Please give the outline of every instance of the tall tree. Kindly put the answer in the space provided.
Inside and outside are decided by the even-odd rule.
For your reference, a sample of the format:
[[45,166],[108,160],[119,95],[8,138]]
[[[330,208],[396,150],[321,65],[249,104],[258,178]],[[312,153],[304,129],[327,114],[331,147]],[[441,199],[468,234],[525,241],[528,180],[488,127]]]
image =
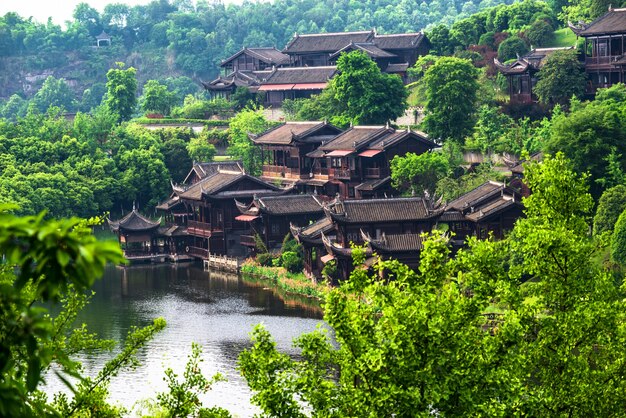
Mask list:
[[345,105],[344,115],[355,124],[381,124],[397,118],[403,115],[408,106],[406,101],[408,93],[399,76],[383,73],[374,61],[361,51],[354,51],[349,53],[341,55],[337,62],[337,68],[339,72],[331,81],[336,99]]
[[554,104],[558,103],[565,104],[574,96],[578,97],[582,97],[584,93],[586,78],[584,71],[583,66],[578,59],[577,52],[573,50],[567,50],[563,51],[557,51],[547,57],[545,63],[540,70],[538,74],[539,79],[534,90],[540,101],[545,104],[549,103]]
[[440,140],[452,139],[461,142],[471,133],[475,122],[475,105],[479,86],[478,81],[479,71],[467,60],[451,57],[442,57],[426,71],[423,80],[425,84],[427,101],[424,123],[425,128],[431,137]]
[[50,106],[58,107],[70,112],[75,110],[76,106],[76,101],[73,92],[64,79],[57,79],[50,75],[44,82],[42,86],[33,98],[33,103],[39,111],[43,113],[47,111]]
[[155,80],[148,80],[143,87],[143,96],[141,102],[141,106],[144,112],[156,112],[166,116],[169,115],[171,109],[174,105],[176,100],[174,93],[170,92],[167,86],[162,84]]
[[136,70],[132,67],[124,69],[125,65],[122,63],[117,63],[117,68],[110,69],[107,73],[107,91],[105,101],[110,110],[118,115],[120,121],[125,121],[130,119],[134,113],[137,102],[136,94],[137,90]]
[[235,158],[241,160],[247,172],[253,175],[260,175],[262,163],[259,148],[253,144],[248,135],[251,134],[258,134],[266,130],[271,126],[262,113],[262,109],[253,109],[247,108],[237,114],[231,121],[229,125],[230,137],[229,142],[228,153]]

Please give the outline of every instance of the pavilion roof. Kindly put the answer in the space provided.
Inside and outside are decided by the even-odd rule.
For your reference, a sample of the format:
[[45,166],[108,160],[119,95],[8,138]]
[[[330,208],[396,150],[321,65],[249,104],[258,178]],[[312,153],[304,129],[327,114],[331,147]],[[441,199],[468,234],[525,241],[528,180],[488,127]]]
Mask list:
[[420,44],[424,39],[424,34],[420,32],[416,32],[414,33],[386,34],[384,35],[376,34],[373,42],[380,48],[386,50],[409,49],[414,48]]
[[372,238],[361,230],[361,233],[365,241],[371,246],[374,251],[386,252],[410,252],[423,250],[423,239],[421,234],[387,234],[383,233],[379,239],[374,239]]
[[276,68],[263,80],[262,84],[282,84],[315,83],[325,83],[336,74],[337,70],[335,66],[320,66],[318,67],[292,67]]
[[417,140],[432,148],[439,147],[434,142],[430,141],[425,133],[406,130],[402,131],[394,129],[388,126],[353,126],[319,148],[324,151],[343,150],[349,150],[354,152],[365,148],[383,150],[388,148],[404,140],[409,139]]
[[116,221],[108,220],[110,226],[113,231],[117,231],[121,229],[136,232],[141,232],[154,230],[158,228],[161,222],[161,217],[157,221],[153,221],[142,215],[134,208],[132,211],[122,218]]
[[283,65],[289,63],[290,59],[288,55],[284,54],[280,51],[273,47],[256,47],[252,48],[244,47],[239,51],[221,62],[220,66],[223,66],[243,54],[246,54],[256,58],[268,64],[279,65]]
[[446,205],[446,208],[451,208],[457,210],[464,210],[476,206],[487,199],[503,193],[506,187],[504,183],[492,181],[487,181],[469,192],[453,200]]
[[384,50],[380,48],[375,44],[370,42],[364,43],[358,43],[350,42],[349,44],[338,50],[330,55],[330,59],[340,56],[342,53],[355,50],[359,50],[364,52],[370,57],[374,59],[379,58],[392,58],[397,56]]
[[284,196],[279,196],[259,197],[254,199],[254,203],[259,209],[262,212],[274,215],[307,214],[317,213],[322,214],[323,210],[321,202],[314,195],[288,195]]
[[342,131],[324,121],[313,121],[311,122],[287,122],[272,128],[265,132],[252,137],[252,141],[257,144],[270,144],[285,145],[290,144],[295,140],[302,140],[308,137],[314,137],[316,133],[325,128],[329,128],[337,133]]

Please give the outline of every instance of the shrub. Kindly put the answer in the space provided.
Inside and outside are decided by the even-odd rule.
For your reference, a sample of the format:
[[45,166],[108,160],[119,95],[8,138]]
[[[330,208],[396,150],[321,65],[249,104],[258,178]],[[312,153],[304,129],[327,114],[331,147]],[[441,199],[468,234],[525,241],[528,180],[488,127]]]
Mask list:
[[272,254],[268,253],[260,253],[256,255],[256,261],[259,265],[264,266],[272,266],[273,258]]
[[613,234],[611,240],[611,257],[614,261],[622,266],[626,266],[626,211],[623,211],[619,217],[615,226]]
[[626,208],[626,186],[622,185],[619,185],[606,190],[599,199],[599,201],[593,224],[593,231],[594,235],[597,235],[607,231],[613,231],[615,225],[620,215]]
[[547,44],[553,40],[554,36],[554,29],[549,23],[544,20],[536,20],[526,32],[525,35],[529,42],[533,47],[538,47],[543,46]]
[[294,251],[286,251],[281,256],[281,263],[284,268],[291,273],[295,273],[301,271],[303,268],[303,261],[301,255]]
[[518,55],[522,55],[526,54],[529,50],[528,46],[522,39],[517,36],[513,36],[504,40],[498,47],[498,59],[503,62],[508,60],[515,59]]

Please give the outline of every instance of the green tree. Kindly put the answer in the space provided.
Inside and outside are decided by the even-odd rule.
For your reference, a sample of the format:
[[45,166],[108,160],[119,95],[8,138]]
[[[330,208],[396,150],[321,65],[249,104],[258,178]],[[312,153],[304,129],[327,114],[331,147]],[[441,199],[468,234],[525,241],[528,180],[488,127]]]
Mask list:
[[529,42],[532,47],[541,47],[549,44],[554,38],[554,29],[550,23],[543,19],[539,19],[535,21],[525,33],[525,35]]
[[572,96],[582,97],[584,93],[586,78],[582,64],[579,62],[576,51],[572,50],[567,50],[563,51],[557,51],[547,57],[545,62],[538,74],[539,79],[534,89],[536,95],[542,103],[549,103],[553,104],[558,103],[563,104],[568,102]]
[[619,217],[624,210],[626,210],[626,185],[618,185],[604,191],[599,200],[595,216],[593,222],[593,231],[594,235],[598,235],[608,231],[612,232],[615,225]]
[[130,119],[134,113],[137,102],[136,94],[137,90],[136,70],[132,67],[124,69],[125,65],[122,63],[117,63],[117,68],[110,69],[107,73],[107,93],[104,102],[112,112],[118,114],[120,121],[126,121]]
[[431,137],[440,140],[450,139],[462,142],[466,136],[470,134],[474,126],[475,103],[479,86],[477,81],[479,72],[468,60],[450,57],[442,57],[427,70],[424,77],[427,101],[424,127]]
[[59,107],[71,112],[76,108],[76,101],[73,92],[67,84],[64,79],[57,79],[51,76],[49,76],[44,82],[42,86],[34,96],[32,102],[41,113],[43,113],[47,111],[50,106]]
[[399,77],[381,72],[379,68],[374,61],[361,51],[355,51],[341,55],[337,62],[337,68],[339,72],[331,81],[336,99],[345,106],[344,115],[355,124],[381,124],[402,116],[407,107],[406,100],[408,93]]
[[168,90],[168,86],[160,84],[157,80],[148,80],[143,87],[143,96],[141,99],[141,106],[145,113],[154,112],[167,116],[168,116],[172,107],[174,106],[176,98],[174,94]]
[[410,192],[412,194],[433,196],[436,188],[437,182],[444,177],[450,172],[450,165],[447,156],[440,152],[428,152],[419,155],[412,153],[408,153],[404,156],[395,156],[391,162],[391,175],[393,187],[405,193]]
[[625,211],[620,214],[617,221],[614,225],[614,229],[613,233],[611,237],[611,256],[612,260],[622,266],[626,266],[626,218]]
[[190,159],[197,162],[209,162],[213,160],[217,152],[215,146],[207,142],[206,138],[199,136],[191,139],[187,145],[187,151]]
[[259,175],[261,171],[261,167],[262,163],[259,148],[253,144],[248,135],[262,133],[270,127],[269,123],[262,114],[262,109],[253,109],[247,108],[237,114],[231,121],[229,125],[230,136],[229,145],[227,152],[236,159],[241,160],[247,172],[253,175]]
[[498,59],[503,62],[509,60],[514,59],[518,56],[521,56],[527,53],[529,50],[528,46],[524,40],[517,36],[511,36],[499,44],[498,51]]

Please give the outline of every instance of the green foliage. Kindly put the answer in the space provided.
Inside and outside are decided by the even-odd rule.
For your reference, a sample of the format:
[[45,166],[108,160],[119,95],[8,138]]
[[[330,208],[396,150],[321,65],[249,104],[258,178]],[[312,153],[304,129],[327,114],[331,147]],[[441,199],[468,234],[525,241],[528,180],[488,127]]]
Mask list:
[[273,264],[273,260],[275,257],[271,254],[266,252],[262,252],[258,254],[257,254],[255,259],[258,264],[262,266],[272,266]]
[[253,175],[260,175],[262,164],[259,147],[254,145],[248,136],[250,134],[258,134],[268,129],[270,125],[263,115],[261,108],[257,109],[247,108],[240,112],[231,119],[229,126],[230,138],[228,152],[233,158],[241,160],[247,172]]
[[625,211],[619,215],[616,223],[614,225],[614,230],[611,239],[611,256],[612,260],[622,266],[626,266],[626,215],[624,215]]
[[107,73],[107,84],[106,82],[107,91],[104,102],[111,111],[119,116],[119,121],[125,121],[130,120],[134,112],[137,101],[136,95],[137,89],[136,70],[132,67],[124,69],[125,65],[122,63],[117,63],[117,68],[110,69]]
[[529,42],[532,47],[544,47],[552,43],[554,39],[554,29],[550,23],[543,19],[539,19],[532,24],[529,29],[525,30],[525,35]]
[[521,56],[527,53],[529,50],[528,46],[524,40],[517,36],[511,36],[503,41],[498,48],[498,59],[502,62],[517,58],[517,56]]
[[178,377],[171,368],[166,369],[164,379],[167,383],[169,391],[157,394],[157,399],[161,407],[165,409],[167,417],[207,416],[205,417],[230,417],[230,414],[220,408],[204,409],[201,415],[199,415],[201,408],[200,396],[208,391],[214,383],[225,380],[220,374],[217,374],[210,379],[205,378],[200,369],[202,347],[196,343],[192,343],[192,353],[189,358],[185,368],[182,382],[178,382]]
[[70,112],[75,111],[77,104],[74,93],[70,88],[64,79],[56,79],[51,76],[49,76],[34,96],[32,102],[39,112],[44,113],[48,110],[49,107],[58,107]]
[[254,105],[256,102],[256,97],[248,88],[240,86],[236,88],[234,93],[231,95],[230,100],[233,104],[234,110],[240,110],[251,104]]
[[339,74],[332,78],[331,82],[334,93],[335,99],[344,105],[344,109],[338,116],[342,115],[356,124],[379,124],[394,120],[403,114],[407,107],[406,99],[408,94],[400,78],[394,75],[382,73],[374,61],[361,51],[354,51],[349,53],[341,55],[337,62],[337,67]]
[[294,273],[301,272],[303,268],[303,258],[301,254],[295,251],[286,251],[281,253],[281,264],[288,272]]
[[426,194],[430,196],[434,194],[437,182],[447,175],[451,170],[450,164],[447,157],[444,153],[436,152],[429,152],[418,155],[413,153],[408,153],[404,156],[395,156],[391,162],[391,175],[393,187],[402,192],[420,195]]
[[440,196],[446,201],[450,201],[474,189],[489,180],[500,181],[504,179],[503,173],[495,171],[492,165],[488,163],[483,163],[474,171],[462,175],[457,178],[451,177],[443,177],[437,184],[436,195]]
[[201,136],[199,136],[191,139],[188,144],[187,149],[189,156],[193,161],[200,162],[208,162],[212,161],[215,156],[217,152],[215,146],[207,142],[207,140]]
[[619,217],[624,210],[626,210],[626,185],[620,184],[604,191],[599,200],[595,216],[593,222],[593,231],[594,235],[599,235],[605,232],[612,232],[615,225]]
[[170,92],[167,86],[161,84],[155,80],[148,80],[143,87],[143,96],[141,102],[141,107],[145,113],[157,113],[166,116],[170,114],[171,109],[174,105],[176,100],[174,93]]
[[[559,113],[552,117],[550,132],[550,138],[544,149],[551,154],[561,150],[572,162],[577,172],[589,172],[591,176],[591,192],[595,199],[599,198],[603,190],[604,181],[597,181],[606,177],[612,159],[608,157],[613,154],[613,164],[617,156],[621,156],[619,160],[620,167],[624,167],[624,155],[626,155],[626,115],[623,111],[623,102],[617,102],[613,100],[606,100],[573,106],[570,114]],[[607,181],[611,182],[610,177]]]
[[232,111],[232,103],[222,98],[218,98],[211,100],[202,100],[190,95],[185,97],[183,107],[177,107],[172,110],[172,115],[177,118],[194,119],[207,119],[215,115],[222,116],[230,115]]
[[424,120],[424,127],[431,137],[440,140],[452,139],[461,143],[474,127],[474,108],[479,87],[477,80],[479,72],[469,61],[451,57],[442,57],[426,71],[423,80],[426,86],[427,103],[426,108],[426,116]]
[[542,103],[567,103],[572,96],[583,97],[586,79],[582,64],[578,61],[577,52],[573,50],[555,51],[548,57],[538,74],[539,80],[534,89],[535,93]]

